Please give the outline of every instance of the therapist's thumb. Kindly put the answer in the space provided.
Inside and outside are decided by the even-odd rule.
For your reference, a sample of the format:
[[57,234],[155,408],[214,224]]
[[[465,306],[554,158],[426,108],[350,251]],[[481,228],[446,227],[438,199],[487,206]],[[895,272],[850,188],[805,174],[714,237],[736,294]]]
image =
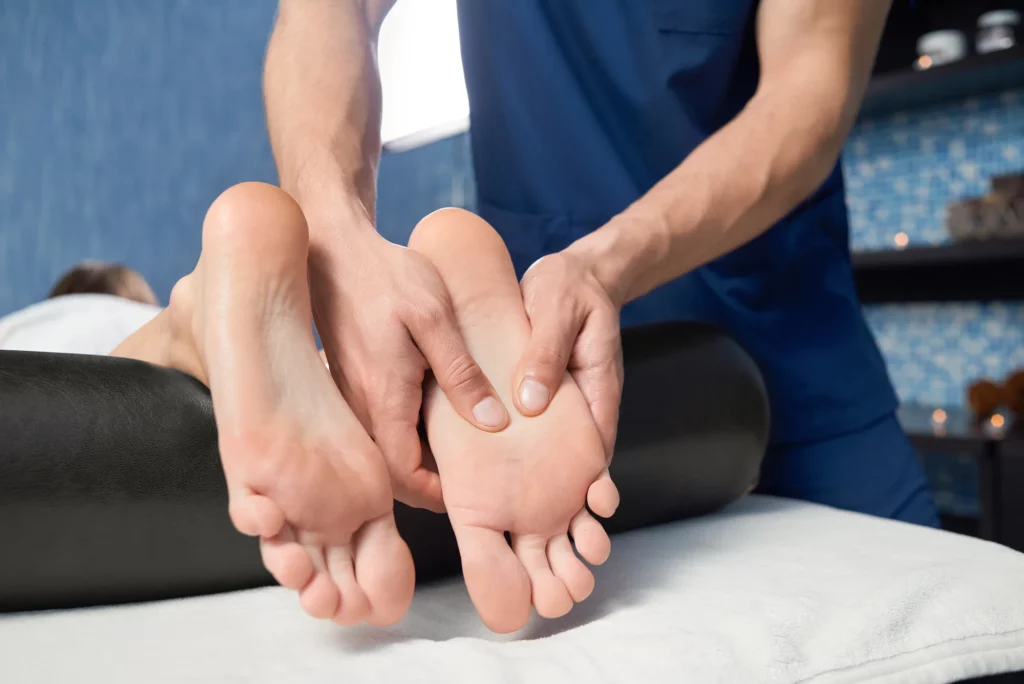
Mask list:
[[435,380],[456,412],[469,422],[482,430],[495,432],[504,429],[508,423],[508,415],[498,396],[483,371],[472,357],[459,331],[453,314],[447,310],[426,317],[428,324],[419,325],[412,329],[414,340],[424,356],[434,375]]
[[520,413],[526,416],[536,416],[544,411],[563,380],[580,327],[575,321],[552,309],[537,309],[531,317],[532,333],[526,350],[517,368],[514,390],[514,402]]

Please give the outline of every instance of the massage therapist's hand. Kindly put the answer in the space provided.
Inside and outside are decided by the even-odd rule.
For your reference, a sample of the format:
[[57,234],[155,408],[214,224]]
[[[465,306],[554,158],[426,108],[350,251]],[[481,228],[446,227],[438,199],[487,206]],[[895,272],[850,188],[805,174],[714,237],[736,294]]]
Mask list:
[[455,322],[448,293],[433,265],[420,255],[369,232],[348,234],[344,250],[333,250],[330,256],[310,252],[310,278],[314,314],[332,373],[342,393],[381,450],[389,468],[396,497],[406,504],[443,511],[439,475],[424,467],[424,450],[417,432],[425,373],[432,369],[438,383],[457,412],[470,423],[485,431],[499,431],[509,419],[491,384],[470,355]]
[[609,463],[615,442],[623,378],[623,366],[619,320],[619,307],[612,299],[583,254],[576,254],[572,248],[543,257],[524,274],[521,286],[526,311],[532,326],[530,344],[516,372],[514,393],[517,410],[529,417],[543,412],[568,369],[586,399],[601,435]]

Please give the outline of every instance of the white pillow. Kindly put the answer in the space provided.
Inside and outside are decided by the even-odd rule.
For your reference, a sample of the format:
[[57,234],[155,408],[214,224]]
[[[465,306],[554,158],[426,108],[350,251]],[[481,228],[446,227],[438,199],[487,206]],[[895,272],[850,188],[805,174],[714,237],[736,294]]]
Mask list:
[[106,355],[125,339],[159,313],[161,308],[106,294],[71,294],[42,301],[0,319],[0,349],[12,350]]

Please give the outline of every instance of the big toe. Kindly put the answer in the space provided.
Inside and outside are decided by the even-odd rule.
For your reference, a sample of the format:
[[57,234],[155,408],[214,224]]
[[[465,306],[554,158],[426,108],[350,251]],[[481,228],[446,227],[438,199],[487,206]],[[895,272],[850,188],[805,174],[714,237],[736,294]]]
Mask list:
[[392,625],[403,617],[411,604],[415,585],[415,573],[411,554],[407,545],[398,533],[393,514],[389,513],[365,524],[357,534],[354,549],[356,580],[364,592],[369,604],[368,622],[376,626]]
[[454,528],[462,561],[463,573],[469,595],[481,618],[487,627],[496,633],[508,633],[523,627],[529,618],[531,593],[529,576],[517,557],[506,541],[503,533],[489,529],[456,525]]

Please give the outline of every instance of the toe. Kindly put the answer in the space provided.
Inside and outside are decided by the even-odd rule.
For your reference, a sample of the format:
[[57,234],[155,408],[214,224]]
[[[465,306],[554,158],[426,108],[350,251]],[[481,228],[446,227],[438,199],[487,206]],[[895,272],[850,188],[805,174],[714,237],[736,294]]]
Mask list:
[[311,580],[300,592],[300,603],[304,611],[314,618],[325,619],[332,617],[337,611],[340,595],[331,577],[325,572],[317,572]]
[[522,628],[530,617],[530,580],[526,570],[508,544],[503,533],[495,530],[454,524],[453,526],[459,549],[466,586],[471,599],[486,626],[496,633],[507,633]]
[[587,504],[595,514],[603,518],[607,518],[613,515],[619,504],[620,499],[618,490],[610,476],[609,472],[606,468],[601,476],[589,487],[587,498]]
[[395,499],[411,507],[425,509],[435,513],[445,513],[439,475],[425,468],[419,468],[401,481],[393,481]]
[[364,524],[357,533],[354,545],[354,556],[355,578],[364,592],[369,604],[368,623],[377,626],[392,625],[404,616],[412,600],[415,583],[415,573],[410,551],[398,532],[392,511],[385,515]]
[[564,583],[553,574],[546,553],[546,538],[519,536],[513,538],[513,548],[529,575],[533,605],[540,616],[547,618],[561,617],[571,610],[573,601]]
[[290,589],[297,590],[307,585],[311,579],[314,573],[313,563],[303,546],[295,541],[295,537],[290,527],[285,527],[281,534],[271,539],[261,539],[260,544],[261,555],[265,567],[279,584]]
[[586,561],[594,565],[599,565],[605,562],[609,556],[611,547],[609,537],[600,523],[584,509],[579,512],[572,520],[570,524],[570,531],[577,550]]
[[326,556],[328,571],[340,593],[340,604],[338,610],[333,617],[334,622],[344,625],[354,625],[366,620],[369,614],[369,602],[363,590],[356,581],[355,570],[353,565],[351,548],[347,546],[335,546],[326,548]]
[[586,599],[593,590],[595,581],[592,572],[578,559],[566,534],[562,534],[550,540],[547,547],[547,555],[553,575],[563,582],[574,602],[579,603]]
[[229,514],[234,525],[239,532],[246,535],[270,538],[277,536],[285,525],[285,519],[282,511],[275,503],[268,498],[246,490],[232,493],[230,497]]

